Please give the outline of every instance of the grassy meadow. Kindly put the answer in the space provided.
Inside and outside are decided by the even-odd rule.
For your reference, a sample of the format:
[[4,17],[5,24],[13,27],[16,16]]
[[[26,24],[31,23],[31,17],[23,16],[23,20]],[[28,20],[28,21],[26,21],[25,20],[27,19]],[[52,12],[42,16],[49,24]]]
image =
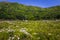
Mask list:
[[0,40],[60,40],[60,21],[55,20],[57,21],[53,20],[47,21],[49,20],[45,21],[47,20],[39,21],[30,21],[24,20],[26,21],[15,20],[17,21],[0,21]]

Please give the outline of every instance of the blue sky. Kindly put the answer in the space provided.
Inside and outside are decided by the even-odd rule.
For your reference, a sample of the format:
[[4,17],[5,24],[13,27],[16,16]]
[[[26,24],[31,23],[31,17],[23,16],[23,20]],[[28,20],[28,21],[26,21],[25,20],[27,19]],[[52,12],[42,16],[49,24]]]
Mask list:
[[[9,2],[17,2],[22,4],[35,6],[42,7],[48,7],[53,6],[60,5],[60,0],[6,0]],[[0,0],[1,1],[3,0]]]

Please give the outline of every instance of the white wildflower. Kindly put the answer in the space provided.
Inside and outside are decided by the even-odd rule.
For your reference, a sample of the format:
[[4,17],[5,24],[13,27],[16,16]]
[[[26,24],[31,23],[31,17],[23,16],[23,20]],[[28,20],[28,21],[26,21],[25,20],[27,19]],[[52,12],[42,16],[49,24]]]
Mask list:
[[17,36],[15,35],[14,35],[15,37]]
[[18,40],[20,40],[20,38],[16,35],[14,35],[15,38],[16,36]]
[[0,32],[2,32],[1,29]]
[[10,36],[8,40],[11,40],[11,38]]
[[21,27],[20,32],[21,32],[27,35],[32,35],[25,30],[27,29],[22,28]]
[[24,29],[20,29],[20,32],[22,32],[26,34],[30,34]]
[[48,33],[48,35],[53,35],[50,33]]
[[15,30],[11,29],[9,29],[8,32],[15,32]]
[[20,26],[15,26],[18,27]]
[[15,38],[13,37],[12,37],[12,40]]
[[56,35],[59,37],[60,35]]
[[21,38],[17,37],[18,40],[21,40],[19,39]]
[[6,21],[7,23],[12,24],[10,21]]
[[28,20],[25,20],[25,22],[28,22]]

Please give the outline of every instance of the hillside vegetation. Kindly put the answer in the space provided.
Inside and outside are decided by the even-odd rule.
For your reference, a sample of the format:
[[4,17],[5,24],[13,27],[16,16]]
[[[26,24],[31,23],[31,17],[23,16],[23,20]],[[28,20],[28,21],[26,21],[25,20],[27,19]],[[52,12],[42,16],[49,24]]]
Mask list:
[[0,19],[4,19],[13,20],[17,19],[22,20],[39,20],[46,19],[44,20],[48,19],[49,20],[60,19],[60,6],[55,6],[47,8],[44,8],[32,6],[28,6],[16,3],[12,3],[4,2],[0,2]]

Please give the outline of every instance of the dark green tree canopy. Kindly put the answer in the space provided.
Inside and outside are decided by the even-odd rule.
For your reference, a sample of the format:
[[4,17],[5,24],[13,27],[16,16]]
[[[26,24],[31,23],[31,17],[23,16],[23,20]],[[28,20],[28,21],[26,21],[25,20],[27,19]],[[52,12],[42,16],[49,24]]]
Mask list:
[[27,6],[22,4],[14,3],[4,2],[0,2],[0,19],[8,19],[8,20],[12,19],[13,20],[17,19],[22,20],[39,20],[44,19],[44,20],[48,19],[49,20],[54,19],[52,20],[56,19],[60,19],[60,6],[55,6],[47,8],[44,8],[32,6]]

